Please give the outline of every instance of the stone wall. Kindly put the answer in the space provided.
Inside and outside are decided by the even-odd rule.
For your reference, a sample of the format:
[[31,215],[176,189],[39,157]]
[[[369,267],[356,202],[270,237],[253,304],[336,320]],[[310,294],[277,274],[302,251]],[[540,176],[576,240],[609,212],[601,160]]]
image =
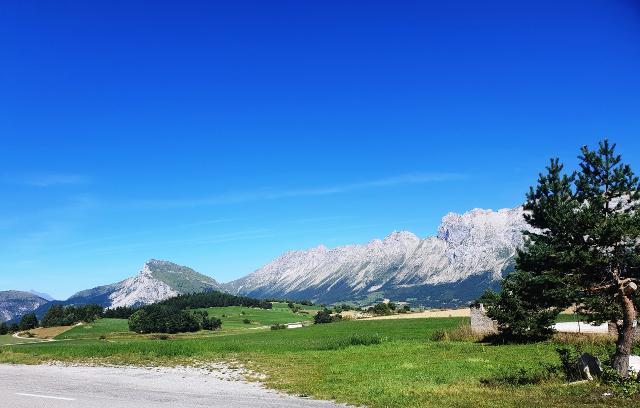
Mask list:
[[497,322],[491,319],[486,315],[486,311],[483,304],[479,304],[470,306],[470,310],[471,328],[475,333],[486,334],[497,333]]

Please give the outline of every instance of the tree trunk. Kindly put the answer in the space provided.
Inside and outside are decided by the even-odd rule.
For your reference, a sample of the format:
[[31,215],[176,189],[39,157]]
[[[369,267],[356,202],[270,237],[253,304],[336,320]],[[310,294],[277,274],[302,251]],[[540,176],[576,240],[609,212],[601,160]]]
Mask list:
[[636,319],[636,311],[632,300],[633,290],[629,292],[629,288],[625,287],[619,289],[618,293],[619,299],[623,314],[623,318],[622,325],[618,325],[618,337],[616,345],[616,352],[613,359],[613,368],[623,377],[628,377],[629,363],[629,358],[632,348],[637,324]]

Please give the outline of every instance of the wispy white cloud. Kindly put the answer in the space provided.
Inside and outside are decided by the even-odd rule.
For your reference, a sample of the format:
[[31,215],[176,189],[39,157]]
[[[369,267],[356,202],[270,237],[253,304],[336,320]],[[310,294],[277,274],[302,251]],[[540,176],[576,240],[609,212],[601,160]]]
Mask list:
[[36,187],[46,187],[68,185],[76,185],[87,184],[90,180],[88,176],[77,174],[49,173],[44,174],[38,173],[40,174],[28,174],[10,178],[11,181],[16,184],[21,184]]
[[342,194],[371,189],[392,187],[406,185],[456,181],[467,178],[465,174],[451,173],[412,173],[397,176],[360,182],[335,185],[330,186],[282,190],[262,189],[251,191],[245,191],[231,192],[201,197],[193,197],[178,199],[156,199],[142,200],[126,203],[125,207],[146,208],[157,208],[161,209],[220,205],[301,197],[320,196]]

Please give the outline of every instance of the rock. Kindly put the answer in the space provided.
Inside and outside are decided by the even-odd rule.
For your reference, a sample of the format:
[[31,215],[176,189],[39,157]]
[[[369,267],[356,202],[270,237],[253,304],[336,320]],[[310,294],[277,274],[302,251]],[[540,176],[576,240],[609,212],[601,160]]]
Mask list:
[[599,377],[602,373],[602,366],[600,360],[596,357],[588,353],[584,353],[579,357],[578,362],[580,371],[583,378],[589,380],[593,380],[593,376]]
[[636,355],[630,355],[629,360],[629,372],[637,374],[637,378],[640,379],[640,356]]

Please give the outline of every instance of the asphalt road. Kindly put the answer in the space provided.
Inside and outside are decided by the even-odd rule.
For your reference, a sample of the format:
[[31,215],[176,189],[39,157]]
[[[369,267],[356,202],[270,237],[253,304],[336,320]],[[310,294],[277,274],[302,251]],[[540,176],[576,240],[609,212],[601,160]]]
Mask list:
[[39,365],[35,366],[17,365],[0,365],[0,406],[16,408],[144,408],[171,407],[187,408],[196,407],[223,407],[228,408],[251,407],[315,407],[322,408],[345,407],[328,401],[318,401],[289,396],[265,389],[258,384],[229,379],[227,375],[220,372],[207,373],[203,370],[175,368],[161,369],[95,367],[74,367]]

